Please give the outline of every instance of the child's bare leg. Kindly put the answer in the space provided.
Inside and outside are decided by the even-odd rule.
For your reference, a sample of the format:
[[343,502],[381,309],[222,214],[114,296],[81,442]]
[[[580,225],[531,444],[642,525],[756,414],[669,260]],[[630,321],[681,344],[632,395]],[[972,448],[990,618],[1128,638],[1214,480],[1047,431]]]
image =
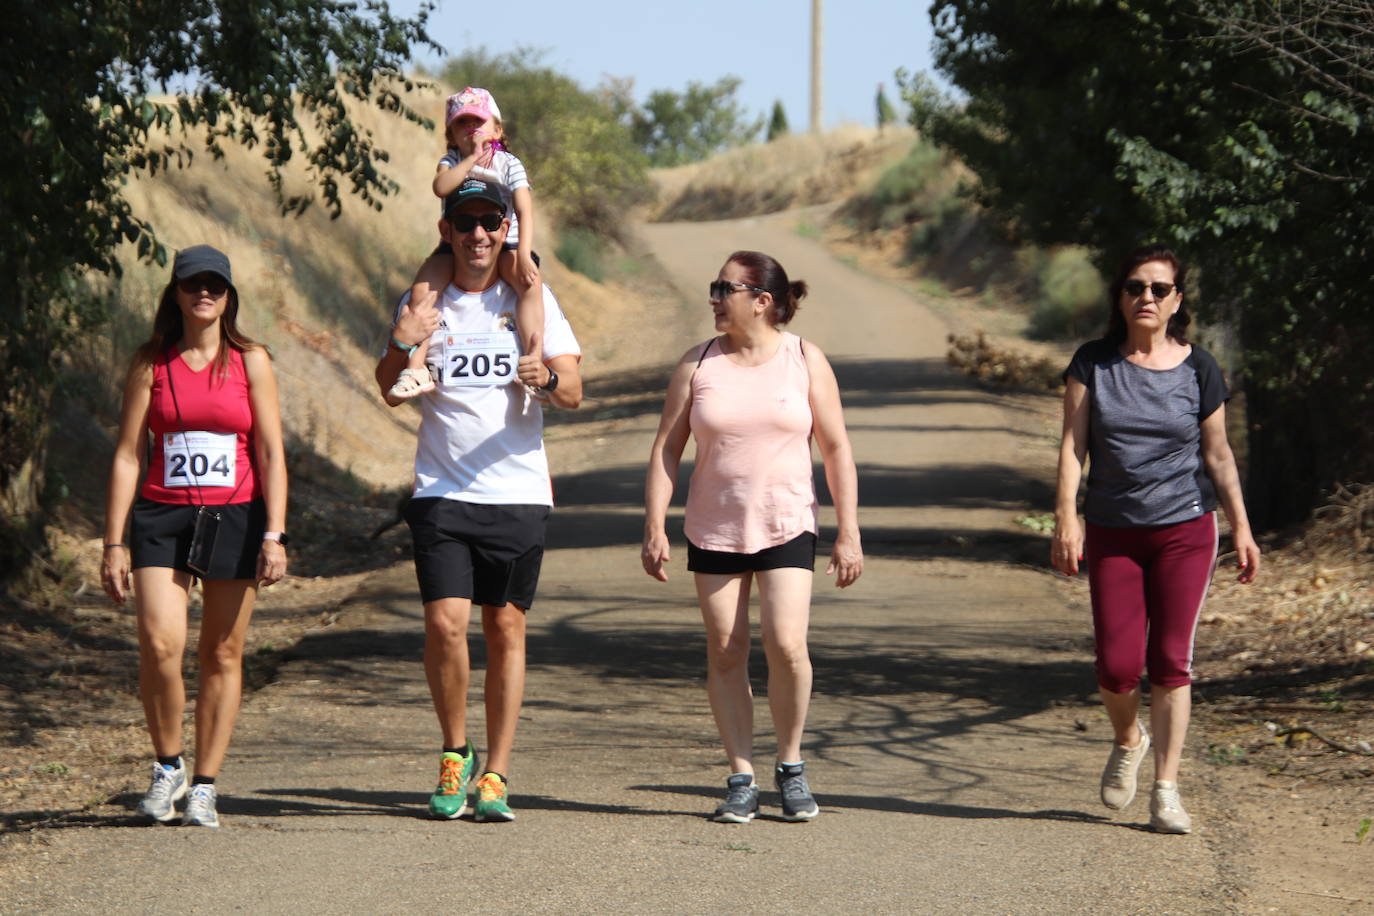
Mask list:
[[544,312],[542,292],[542,279],[535,267],[533,282],[527,282],[518,267],[517,251],[505,250],[499,255],[498,268],[500,277],[516,291],[518,296],[516,317],[518,337],[522,354],[533,355],[542,359],[542,351],[535,339],[535,334],[541,334],[544,326]]
[[[411,288],[409,301],[405,308],[417,311],[432,309],[437,301],[439,293],[449,283],[452,267],[452,255],[436,253],[430,255],[421,267]],[[403,401],[434,389],[435,385],[430,377],[426,361],[429,341],[425,340],[409,355],[406,368],[387,394],[384,399],[390,406],[395,406]]]

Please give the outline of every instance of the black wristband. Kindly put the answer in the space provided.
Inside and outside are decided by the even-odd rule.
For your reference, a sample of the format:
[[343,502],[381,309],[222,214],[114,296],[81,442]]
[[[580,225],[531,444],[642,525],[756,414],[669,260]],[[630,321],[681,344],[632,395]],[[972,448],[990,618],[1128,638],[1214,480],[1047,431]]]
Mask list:
[[548,369],[549,377],[547,383],[540,387],[542,391],[552,391],[557,388],[559,380],[558,374],[551,369]]

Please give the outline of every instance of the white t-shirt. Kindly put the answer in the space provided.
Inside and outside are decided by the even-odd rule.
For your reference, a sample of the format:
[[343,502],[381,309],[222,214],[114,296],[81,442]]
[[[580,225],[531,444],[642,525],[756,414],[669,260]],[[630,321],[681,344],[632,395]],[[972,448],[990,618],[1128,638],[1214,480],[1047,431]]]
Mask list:
[[[506,151],[499,150],[494,152],[490,168],[475,165],[469,172],[469,177],[478,178],[498,186],[510,223],[506,239],[508,245],[519,244],[519,223],[514,207],[514,191],[524,188],[531,188],[525,168],[519,159]],[[449,149],[439,163],[451,168],[456,166],[465,158],[457,149]],[[444,214],[444,201],[441,201],[441,219]]]
[[[553,506],[552,492],[542,434],[542,405],[519,386],[508,383],[492,386],[442,384],[419,398],[421,414],[415,465],[415,497],[439,497],[473,503],[503,505],[524,504]],[[482,293],[465,292],[449,284],[436,304],[441,316],[441,325],[431,338],[426,361],[436,373],[444,364],[445,341],[457,331],[473,334],[507,331],[514,335],[517,293],[500,280]],[[549,288],[543,286],[545,325],[541,339],[545,360],[564,355],[582,355],[570,325]]]

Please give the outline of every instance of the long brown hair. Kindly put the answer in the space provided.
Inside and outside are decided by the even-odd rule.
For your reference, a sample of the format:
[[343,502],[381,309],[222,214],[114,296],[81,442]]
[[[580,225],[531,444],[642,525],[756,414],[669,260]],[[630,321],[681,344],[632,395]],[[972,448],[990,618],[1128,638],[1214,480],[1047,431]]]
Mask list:
[[[153,365],[162,354],[181,340],[184,330],[182,311],[176,299],[177,282],[174,277],[164,289],[154,319],[150,338],[135,352],[134,361],[136,365]],[[231,284],[227,288],[228,303],[220,319],[221,336],[219,349],[215,359],[215,377],[222,382],[227,377],[230,348],[242,352],[260,347],[271,355],[265,346],[242,333],[237,326],[239,302],[236,288]]]

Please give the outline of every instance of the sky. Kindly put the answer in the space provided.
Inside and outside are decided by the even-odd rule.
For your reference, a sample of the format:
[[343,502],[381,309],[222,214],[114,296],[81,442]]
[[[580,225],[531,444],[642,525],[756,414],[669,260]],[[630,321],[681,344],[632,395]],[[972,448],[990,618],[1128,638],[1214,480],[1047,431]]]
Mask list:
[[[809,127],[809,78],[811,0],[691,0],[667,3],[637,0],[526,0],[509,4],[441,0],[430,19],[429,35],[451,55],[480,46],[497,53],[531,46],[545,51],[544,63],[593,89],[606,76],[633,77],[635,97],[642,102],[653,89],[683,90],[690,81],[711,84],[730,73],[743,79],[735,97],[750,114],[769,115],[775,100],[781,100],[793,131]],[[912,72],[931,69],[930,43],[933,36],[925,2],[894,0],[825,0],[823,12],[823,121],[826,128],[848,123],[874,125],[876,86],[884,82],[889,100],[900,102],[894,74],[899,67]],[[393,13],[413,16],[421,0],[389,0]],[[416,61],[436,70],[443,57],[420,56]]]

